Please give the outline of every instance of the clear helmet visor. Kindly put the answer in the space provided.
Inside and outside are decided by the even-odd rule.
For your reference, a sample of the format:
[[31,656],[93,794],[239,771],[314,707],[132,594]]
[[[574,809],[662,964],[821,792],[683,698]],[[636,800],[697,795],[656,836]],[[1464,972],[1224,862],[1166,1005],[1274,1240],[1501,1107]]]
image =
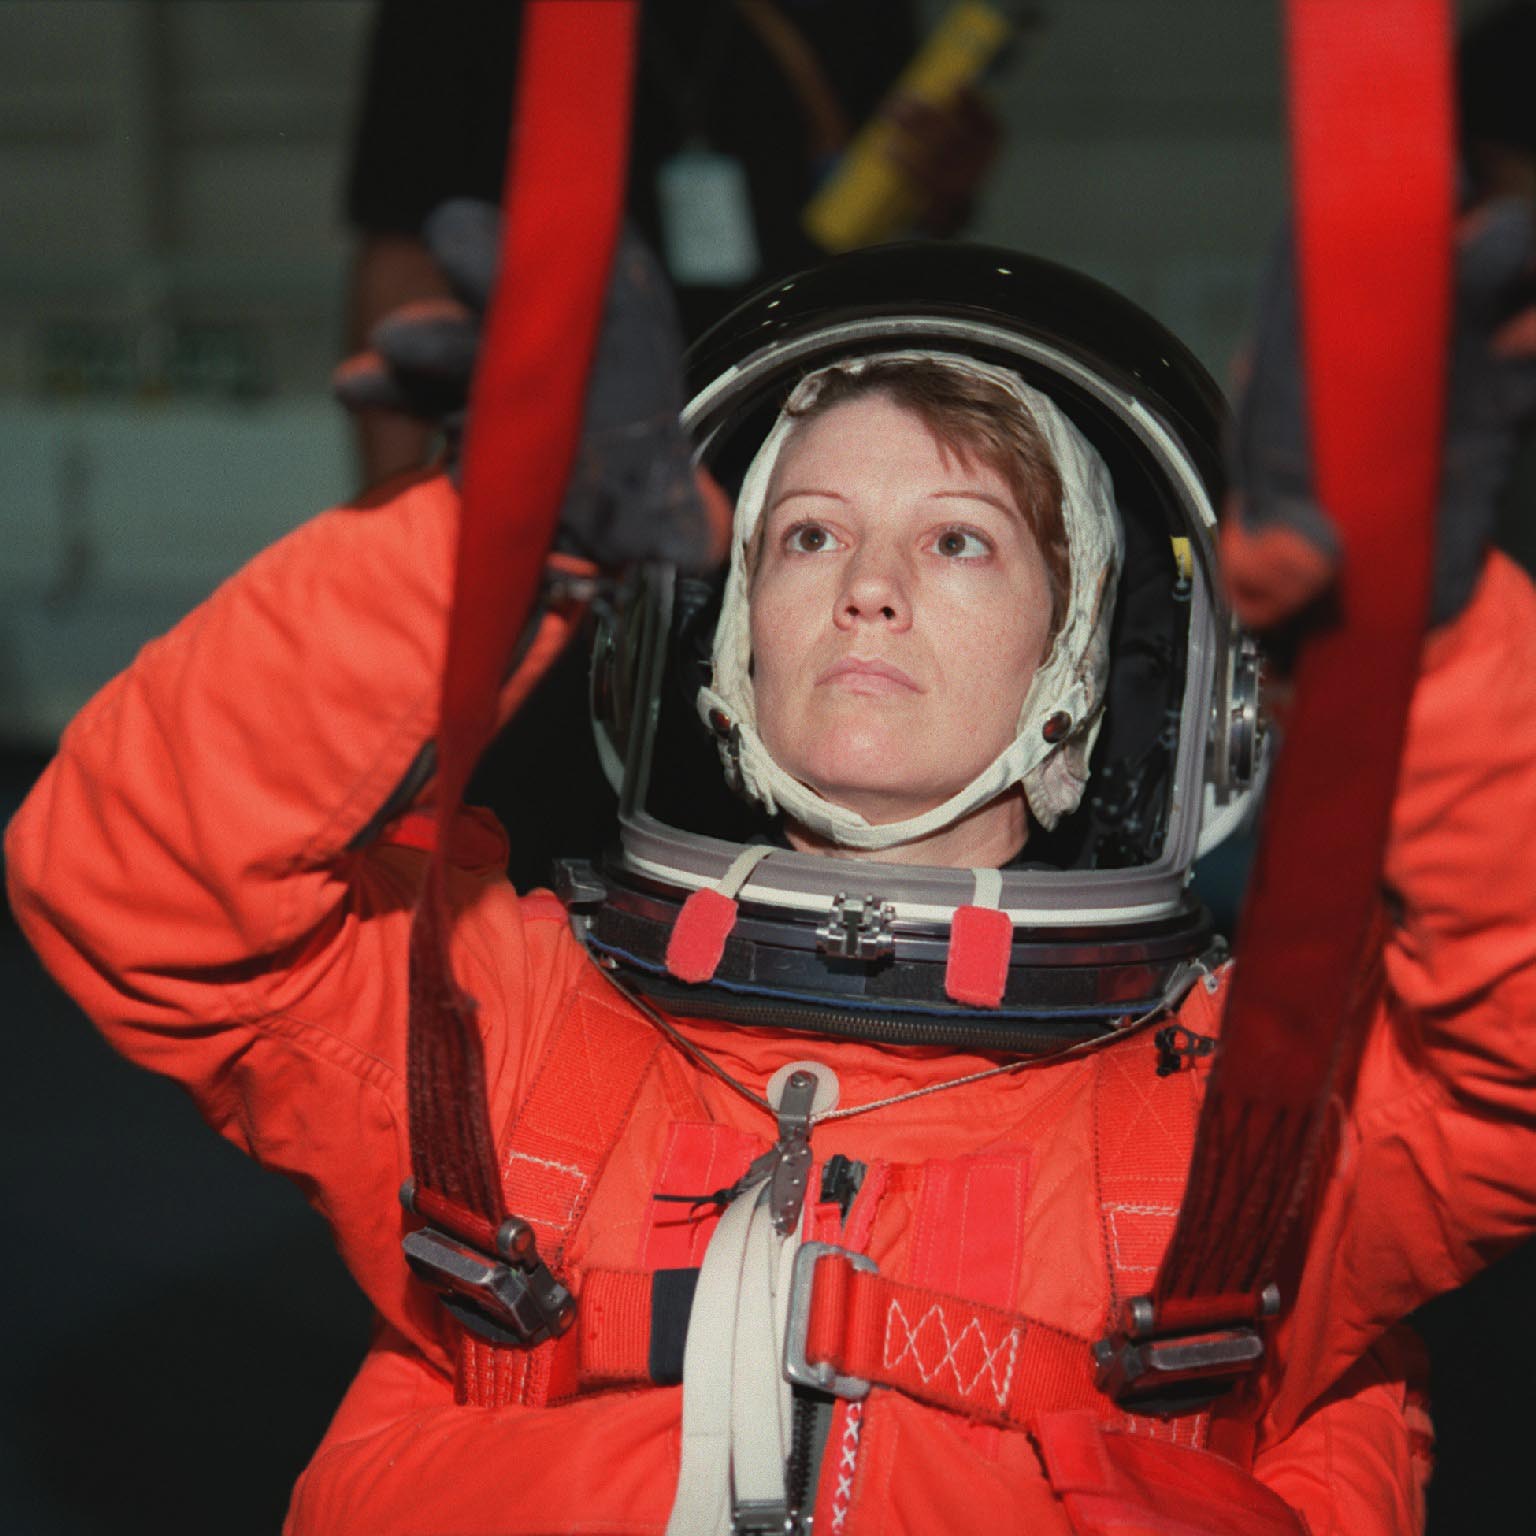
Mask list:
[[[997,871],[901,862],[899,842],[877,862],[833,836],[833,852],[797,852],[762,794],[744,798],[732,760],[743,744],[729,711],[710,707],[729,583],[655,567],[634,572],[600,630],[593,667],[593,713],[603,763],[621,799],[621,843],[572,902],[578,924],[598,958],[667,1008],[745,1023],[897,1041],[1032,1051],[1097,1036],[1163,1002],[1210,950],[1210,920],[1186,885],[1196,855],[1240,820],[1263,761],[1255,704],[1256,657],[1221,606],[1212,555],[1225,407],[1204,369],[1160,325],[1098,284],[1048,263],[972,247],[887,247],[841,259],[760,294],[697,346],[685,419],[700,459],[734,500],[796,389],[822,370],[895,353],[935,353],[1016,378],[1027,403],[1036,391],[1105,469],[1124,553],[1107,634],[1107,666],[1091,691],[1103,702],[1078,804],[1048,827],[1036,816],[1022,856]],[[975,904],[1002,909],[1013,939],[998,1001],[959,997],[947,980],[959,909]],[[730,926],[709,974],[674,965],[671,946],[688,912],[722,912],[722,902],[692,902],[703,888],[729,896]]]
[[[749,326],[725,362],[710,359],[684,412],[700,458],[733,498],[796,385],[820,368],[879,353],[924,351],[963,356],[1009,371],[1051,401],[1108,466],[1124,540],[1123,572],[1110,631],[1110,665],[1083,803],[1050,831],[1032,830],[1025,867],[1005,871],[1002,905],[1018,922],[1038,926],[1136,920],[1178,910],[1193,859],[1241,821],[1261,760],[1254,691],[1257,661],[1220,604],[1212,557],[1219,404],[1198,432],[1132,370],[1003,314],[926,312],[916,303],[911,314],[896,309],[777,330],[755,347]],[[636,573],[599,636],[593,671],[593,705],[599,752],[621,800],[624,863],[635,874],[693,888],[719,879],[744,844],[776,836],[772,819],[728,784],[732,721],[701,707],[726,581],[687,578],[657,567]],[[774,899],[815,911],[861,878],[851,858],[785,854],[769,861]],[[968,900],[970,872],[881,865],[882,880],[901,879],[912,912],[943,913]],[[1156,327],[1185,369],[1199,367]]]
[[[1127,551],[1114,618],[1103,721],[1083,805],[1051,833],[1031,837],[1031,858],[1062,869],[1183,872],[1212,834],[1233,826],[1253,770],[1253,699],[1240,697],[1252,678],[1252,663],[1230,628],[1213,588],[1210,543],[1215,517],[1206,483],[1176,431],[1138,396],[1052,344],[971,319],[883,318],[850,322],[751,354],[691,398],[684,417],[711,472],[733,497],[796,382],[820,367],[901,346],[962,353],[1011,370],[1054,402],[1109,465]],[[593,703],[599,746],[625,815],[734,843],[762,834],[763,815],[731,792],[718,759],[731,723],[699,708],[699,694],[711,681],[710,659],[724,585],[653,570],[640,574],[621,602],[623,620],[602,626],[593,674]]]

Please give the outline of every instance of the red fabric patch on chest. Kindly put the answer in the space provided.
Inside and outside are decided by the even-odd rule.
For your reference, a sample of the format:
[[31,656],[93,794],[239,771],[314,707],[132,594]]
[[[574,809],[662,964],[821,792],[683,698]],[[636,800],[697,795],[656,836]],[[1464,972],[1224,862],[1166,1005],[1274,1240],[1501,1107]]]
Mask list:
[[[718,1124],[682,1122],[671,1126],[653,1189],[653,1195],[701,1197],[732,1184],[769,1145],[768,1139]],[[700,1265],[722,1210],[716,1205],[652,1199],[641,1231],[639,1265],[645,1269],[691,1268]]]
[[1025,1148],[928,1163],[922,1170],[907,1272],[912,1283],[995,1307],[1015,1308],[1022,1269],[1025,1202],[1030,1183],[1032,1154]]
[[[1016,1308],[1023,1265],[1025,1204],[1031,1180],[1032,1154],[1025,1148],[928,1163],[923,1169],[917,1199],[907,1273],[914,1284],[990,1306]],[[991,1426],[966,1422],[957,1431],[988,1455],[995,1455],[1000,1431]],[[913,1350],[943,1344],[940,1333],[915,1321],[911,1338]]]

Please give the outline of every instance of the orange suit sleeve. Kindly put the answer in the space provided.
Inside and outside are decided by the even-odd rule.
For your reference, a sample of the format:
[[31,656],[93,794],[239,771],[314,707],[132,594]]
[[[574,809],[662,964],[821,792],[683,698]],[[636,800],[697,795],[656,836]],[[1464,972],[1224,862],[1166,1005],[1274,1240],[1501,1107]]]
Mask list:
[[1432,1297],[1453,1288],[1536,1229],[1536,590],[1512,561],[1493,555],[1464,615],[1429,638],[1411,713],[1385,864],[1385,898],[1395,921],[1385,954],[1387,1000],[1367,1036],[1352,1103],[1337,1111],[1314,1229],[1292,1314],[1281,1329],[1282,1378],[1269,1419],[1271,1433],[1282,1433],[1395,1322]]
[[[65,731],[59,751],[7,831],[7,869],[13,911],[47,967],[124,1055],[185,1085],[210,1123],[244,1150],[294,1179],[332,1224],[347,1262],[381,1311],[427,1348],[437,1336],[428,1301],[410,1297],[397,1251],[401,1216],[395,1194],[408,1169],[405,1107],[406,959],[410,910],[425,854],[386,840],[358,841],[401,782],[433,730],[457,518],[457,495],[442,477],[415,482],[389,501],[326,511],[261,554],[100,692]],[[494,857],[457,862],[449,894],[459,911],[454,958],[460,982],[482,1001],[492,1116],[505,1117],[535,1043],[523,1024],[544,1014],[568,964],[559,922],[527,922]]]

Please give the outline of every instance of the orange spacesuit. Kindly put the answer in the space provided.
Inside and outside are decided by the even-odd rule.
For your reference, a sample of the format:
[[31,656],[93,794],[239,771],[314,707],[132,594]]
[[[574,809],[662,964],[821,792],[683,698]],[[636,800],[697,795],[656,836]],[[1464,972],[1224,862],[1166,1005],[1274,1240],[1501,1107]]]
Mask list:
[[[380,1320],[372,1349],[293,1499],[290,1532],[661,1532],[676,1484],[681,1392],[648,1377],[648,1273],[699,1265],[717,1208],[675,1200],[728,1185],[775,1136],[771,1119],[696,1064],[607,983],[547,893],[519,899],[502,876],[498,829],[467,814],[451,851],[455,973],[478,1003],[508,1206],[534,1221],[544,1254],[583,1300],[577,1330],[536,1358],[461,1335],[403,1262],[407,935],[427,820],[409,811],[366,847],[355,841],[431,732],[458,500],[447,481],[433,477],[381,503],[326,512],[259,557],[102,691],[77,720],[7,836],[13,906],[46,963],[123,1054],[186,1085],[212,1126],[264,1164],[293,1178],[324,1217]],[[1114,1298],[1148,1282],[1172,1228],[1208,1056],[1164,1076],[1149,1033],[883,1108],[876,1101],[995,1066],[995,1057],[678,1019],[675,1028],[753,1090],[795,1059],[829,1065],[853,1114],[816,1131],[818,1171],[837,1153],[866,1168],[856,1195],[810,1202],[807,1234],[870,1255],[891,1284],[880,1343],[895,1383],[837,1407],[815,1496],[817,1531],[1296,1531],[1398,1532],[1421,1525],[1428,1431],[1395,1322],[1536,1226],[1536,1128],[1527,1099],[1536,1061],[1536,593],[1512,564],[1494,556],[1469,609],[1427,643],[1388,852],[1387,1000],[1371,1024],[1354,1099],[1330,1138],[1310,1255],[1246,1438],[1223,1434],[1220,1409],[1161,1421],[1102,1405],[1033,1414],[1016,1392],[1014,1315],[1078,1341],[1101,1336]],[[1177,1021],[1198,1037],[1220,1028],[1222,971],[1190,990]]]

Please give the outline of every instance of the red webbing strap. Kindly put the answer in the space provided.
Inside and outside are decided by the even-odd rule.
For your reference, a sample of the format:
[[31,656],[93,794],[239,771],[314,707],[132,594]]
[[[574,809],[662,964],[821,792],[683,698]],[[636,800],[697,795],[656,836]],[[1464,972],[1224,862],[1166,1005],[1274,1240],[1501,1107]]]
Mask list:
[[580,1295],[578,1372],[582,1386],[650,1383],[653,1276],[650,1271],[598,1271],[585,1274]]
[[899,1391],[919,1401],[1004,1427],[1026,1427],[1039,1414],[1077,1408],[1104,1409],[1105,1399],[1094,1383],[1089,1341],[1018,1314],[856,1270],[848,1260],[833,1253],[816,1260],[806,1346],[807,1360],[831,1362],[839,1374],[855,1376]]
[[623,205],[636,7],[630,0],[534,0],[525,8],[516,105],[506,179],[499,275],[473,388],[464,463],[462,509],[437,734],[439,836],[412,927],[409,1070],[410,1145],[414,1177],[444,1199],[495,1227],[506,1213],[497,1171],[474,1001],[455,984],[447,954],[451,918],[445,890],[449,833],[471,770],[494,726],[499,684],[533,603],[579,439],[587,378]]
[[[1147,1293],[1169,1244],[1183,1202],[1198,1112],[1198,1076],[1195,1068],[1157,1076],[1155,1045],[1146,1035],[1101,1052],[1095,1058],[1094,1105],[1096,1179],[1109,1282],[1111,1327],[1125,1299]],[[1166,1442],[1201,1448],[1207,1443],[1210,1414],[1190,1411],[1155,1423],[1142,1415],[1110,1413],[1108,1398],[1101,1398],[1101,1418],[1134,1429],[1145,1428]],[[1198,1034],[1217,1035],[1220,1027],[1220,996],[1201,984],[1194,988],[1179,1010],[1178,1022]],[[1253,1318],[1253,1297],[1203,1298],[1201,1324],[1209,1328]]]
[[[508,1139],[502,1161],[502,1179],[507,1205],[534,1228],[541,1256],[557,1274],[606,1162],[630,1119],[640,1089],[662,1042],[650,1024],[622,1004],[595,972],[584,978],[554,1029]],[[456,1387],[459,1400],[481,1406],[501,1406],[510,1402],[541,1403],[576,1390],[579,1346],[571,1333],[531,1350],[495,1344],[460,1329]],[[583,1333],[589,1323],[584,1287],[574,1332]]]
[[[848,1260],[832,1253],[819,1258],[813,1271],[806,1355],[811,1362],[831,1362],[839,1372],[899,1391],[921,1402],[1005,1427],[1024,1427],[1042,1412],[1091,1407],[1104,1416],[1109,1405],[1094,1384],[1088,1341],[1011,1311],[854,1269]],[[579,1374],[584,1387],[649,1382],[652,1276],[646,1271],[597,1271],[586,1274],[581,1295]]]
[[1448,18],[1445,0],[1290,0],[1288,7],[1298,254],[1316,494],[1340,533],[1339,619],[1306,642],[1295,675],[1295,700],[1267,796],[1264,829],[1242,923],[1243,951],[1199,1129],[1187,1198],[1154,1290],[1155,1301],[1257,1292],[1266,1281],[1306,1188],[1376,894],[1400,748],[1424,622],[1439,466],[1448,324],[1453,180]]

